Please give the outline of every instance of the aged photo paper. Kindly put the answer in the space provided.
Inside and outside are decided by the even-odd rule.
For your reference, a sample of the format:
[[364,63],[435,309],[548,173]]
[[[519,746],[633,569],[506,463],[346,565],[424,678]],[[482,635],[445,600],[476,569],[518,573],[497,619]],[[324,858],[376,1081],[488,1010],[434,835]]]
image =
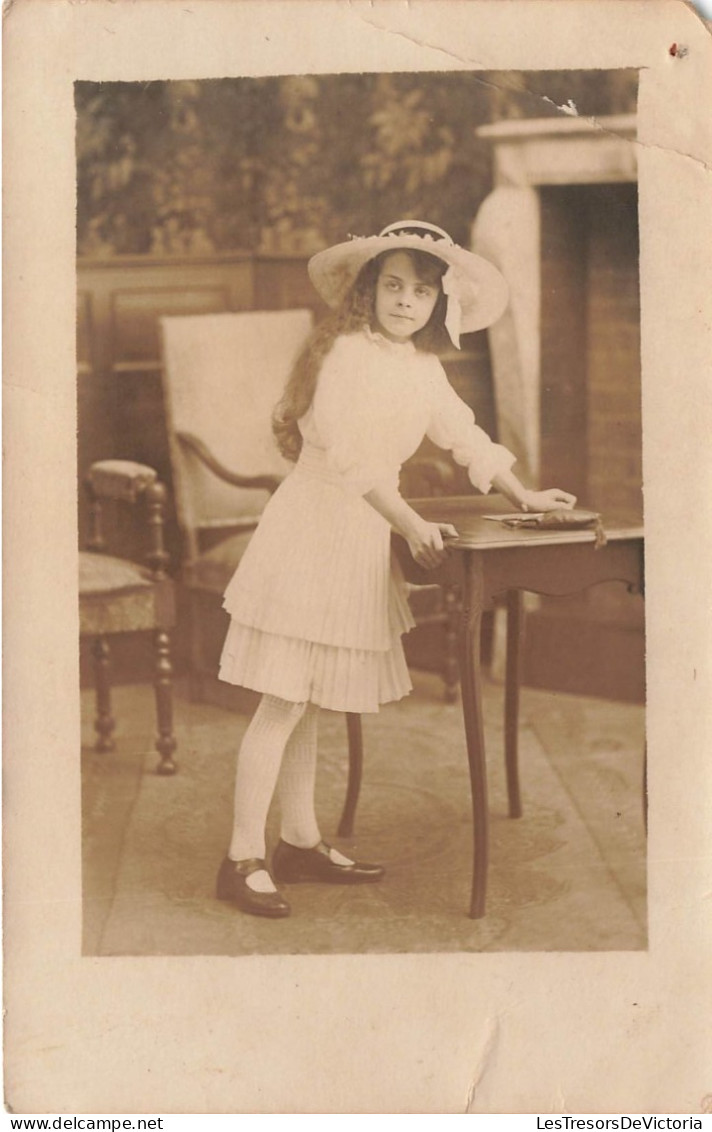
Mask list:
[[[13,1113],[387,1113],[391,1114],[588,1113],[712,1113],[712,940],[711,917],[712,692],[710,391],[712,262],[712,50],[709,26],[682,0],[93,0],[16,0],[5,7],[4,275],[5,545],[4,914],[5,1104]],[[638,72],[637,131],[646,590],[647,774],[649,796],[647,948],[601,951],[98,956],[83,953],[78,673],[75,84],[394,72],[621,71]]]

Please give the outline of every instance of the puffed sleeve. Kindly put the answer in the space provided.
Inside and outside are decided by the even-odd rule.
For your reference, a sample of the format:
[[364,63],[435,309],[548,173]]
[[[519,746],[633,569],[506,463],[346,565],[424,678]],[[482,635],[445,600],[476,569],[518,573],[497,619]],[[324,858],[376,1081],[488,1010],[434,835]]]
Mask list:
[[431,416],[426,435],[439,447],[451,451],[456,462],[466,468],[471,483],[483,493],[489,492],[495,475],[509,470],[517,459],[507,448],[493,442],[485,431],[476,425],[473,412],[460,398],[450,384],[440,362],[436,362],[433,367],[431,389],[432,397]]
[[344,336],[337,339],[322,365],[312,406],[311,432],[319,445],[325,449],[328,465],[341,476],[343,485],[347,490],[364,495],[380,483],[391,481],[396,473],[388,440],[393,414],[398,407],[389,403],[388,393],[356,337]]

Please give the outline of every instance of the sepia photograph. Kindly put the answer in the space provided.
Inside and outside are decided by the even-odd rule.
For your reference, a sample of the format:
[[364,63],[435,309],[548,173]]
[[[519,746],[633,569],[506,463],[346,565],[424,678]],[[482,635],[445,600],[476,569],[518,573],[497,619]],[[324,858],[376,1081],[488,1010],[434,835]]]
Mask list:
[[[104,955],[525,950],[634,950],[646,947],[642,453],[636,159],[637,72],[615,71],[315,75],[172,82],[76,83],[77,147],[78,442],[82,659],[84,954]],[[115,505],[123,496],[145,517],[144,547]],[[478,570],[486,592],[468,590]]]
[[15,0],[4,18],[5,551],[4,974],[6,1108],[14,1114],[709,1113],[710,667],[709,371],[712,247],[709,27],[685,0],[298,0]]

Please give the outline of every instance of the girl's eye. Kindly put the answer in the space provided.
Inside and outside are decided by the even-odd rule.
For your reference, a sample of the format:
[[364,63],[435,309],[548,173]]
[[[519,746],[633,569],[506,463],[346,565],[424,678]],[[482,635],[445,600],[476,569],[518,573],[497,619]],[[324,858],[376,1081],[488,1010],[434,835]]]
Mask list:
[[431,289],[428,287],[421,287],[417,289],[416,294],[420,297],[430,297],[431,293]]

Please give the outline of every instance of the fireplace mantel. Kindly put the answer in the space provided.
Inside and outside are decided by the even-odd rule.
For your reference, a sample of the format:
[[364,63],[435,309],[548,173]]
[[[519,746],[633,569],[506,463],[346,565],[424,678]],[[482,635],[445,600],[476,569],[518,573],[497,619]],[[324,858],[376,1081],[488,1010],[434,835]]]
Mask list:
[[572,117],[568,118],[511,120],[481,127],[476,135],[494,146],[494,186],[564,185],[634,181],[637,177],[634,141],[636,134],[636,115],[612,115],[596,119]]

